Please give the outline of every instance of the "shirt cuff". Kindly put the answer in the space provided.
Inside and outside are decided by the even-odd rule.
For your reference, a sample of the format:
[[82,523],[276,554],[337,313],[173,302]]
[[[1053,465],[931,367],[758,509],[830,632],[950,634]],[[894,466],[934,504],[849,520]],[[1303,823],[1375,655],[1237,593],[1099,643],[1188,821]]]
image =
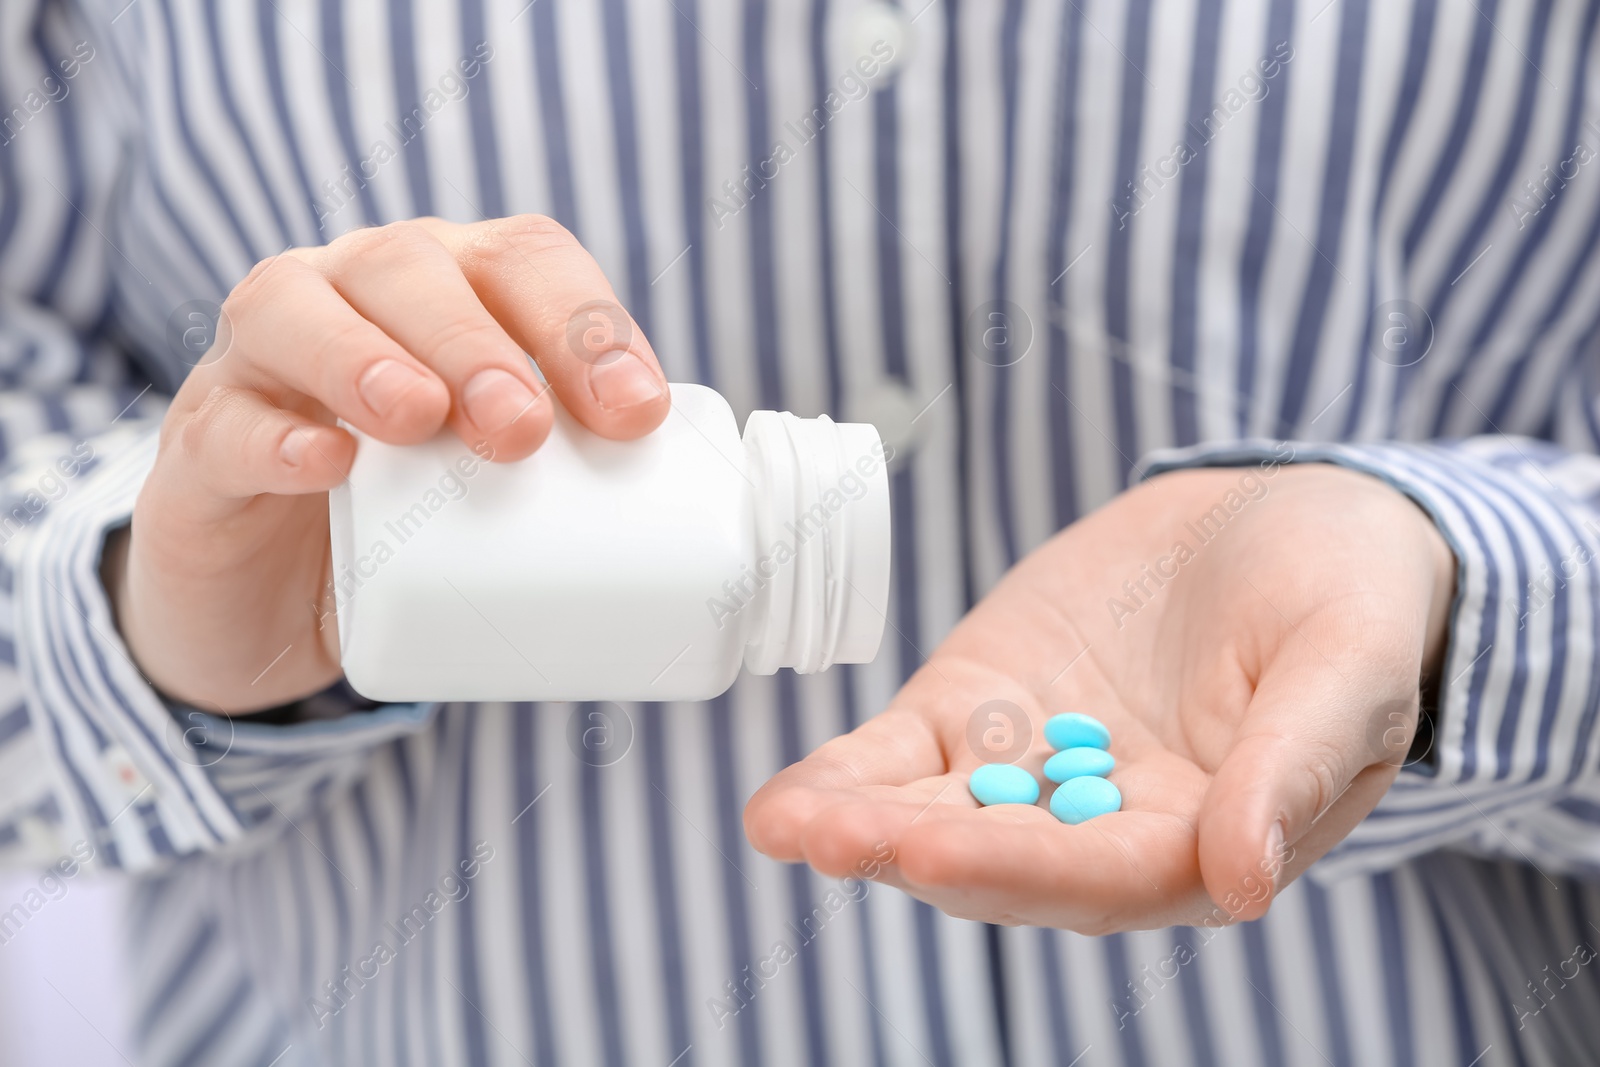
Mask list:
[[395,705],[346,716],[282,726],[218,716],[168,703],[145,681],[118,632],[99,573],[105,537],[130,521],[135,499],[157,455],[155,427],[129,427],[94,439],[94,458],[59,499],[0,550],[4,576],[12,582],[17,666],[31,725],[55,783],[64,833],[91,846],[102,865],[144,871],[176,856],[235,844],[253,827],[274,818],[298,818],[338,781],[359,776],[374,746],[424,728],[434,711],[433,705]]

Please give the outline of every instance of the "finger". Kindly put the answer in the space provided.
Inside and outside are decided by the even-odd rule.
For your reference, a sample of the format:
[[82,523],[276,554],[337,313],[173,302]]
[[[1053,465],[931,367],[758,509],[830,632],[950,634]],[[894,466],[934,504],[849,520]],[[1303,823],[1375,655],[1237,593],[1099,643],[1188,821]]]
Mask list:
[[521,459],[545,440],[553,421],[553,406],[528,357],[484,307],[449,250],[425,226],[404,222],[354,231],[333,241],[318,261],[339,294],[361,315],[375,324],[446,382],[452,397],[449,426],[469,447],[488,441],[497,460]]
[[208,374],[253,388],[292,407],[283,391],[311,397],[339,417],[380,440],[398,444],[418,443],[437,435],[449,410],[450,396],[443,382],[383,331],[356,312],[317,269],[296,254],[283,254],[258,266],[226,299],[214,360],[205,365]]
[[[883,712],[848,734],[830,740],[805,759],[779,773],[750,800],[745,813],[746,832],[754,847],[775,859],[793,863],[801,858],[799,837],[806,824],[822,809],[850,798],[842,794],[878,787],[918,786],[953,771],[960,772],[961,789],[952,791],[970,804],[964,782],[971,769],[982,762],[1017,762],[1038,775],[1045,757],[1041,731],[1046,714],[1037,697],[1024,685],[977,656],[938,654],[911,676]],[[994,730],[998,729],[1005,742],[994,748]]]
[[186,486],[200,486],[209,491],[202,499],[234,501],[263,494],[294,495],[325,492],[344,481],[355,456],[355,441],[348,432],[281,409],[253,390],[218,385],[210,391],[196,410],[185,419],[179,432],[179,448],[171,451],[176,465],[163,474]]
[[960,917],[1010,924],[1027,923],[1060,926],[1088,933],[1197,920],[1206,913],[1195,856],[1192,826],[1174,815],[1151,812],[1119,812],[1072,827],[1060,822],[1039,806],[1003,805],[981,809],[972,804],[908,801],[856,801],[826,808],[804,834],[805,860],[828,877],[849,878],[870,867],[879,878]]
[[[892,848],[898,857],[890,874],[917,896],[971,917],[1001,922],[1004,915],[1048,915],[1050,923],[1085,930],[1114,918],[1122,925],[1156,916],[1174,921],[1204,916],[1197,903],[1205,900],[1195,845],[1195,817],[1210,778],[1192,763],[1159,747],[1124,746],[1125,757],[1110,776],[1123,795],[1122,811],[1070,827],[1049,813],[1049,783],[1035,805],[999,805],[979,811],[967,788],[969,766],[903,787],[873,786],[848,791],[842,800],[819,811],[801,834],[804,859],[825,874],[848,878],[853,868]],[[1034,841],[987,836],[992,829],[1014,825],[1038,828],[1040,836]]]
[[1174,815],[1142,811],[1112,813],[1075,826],[1063,824],[1043,810],[995,808],[966,813],[940,808],[910,829],[900,842],[895,859],[909,891],[964,916],[1007,924],[1049,925],[1091,934],[1203,922],[1209,913],[1198,875],[1192,828]]
[[828,793],[829,801],[819,806],[798,830],[793,861],[804,861],[828,877],[848,877],[873,858],[880,857],[883,845],[897,843],[906,828],[938,806],[978,807],[965,787],[966,773],[939,774],[901,786],[878,785]]
[[800,834],[818,811],[845,799],[848,792],[876,786],[900,787],[946,774],[951,768],[951,755],[935,726],[950,705],[965,706],[967,687],[952,684],[935,664],[929,663],[912,675],[885,710],[849,733],[830,739],[804,759],[775,775],[749,801],[743,814],[747,837],[758,851],[786,863],[801,860]]
[[652,348],[620,303],[597,263],[561,225],[543,216],[525,215],[461,227],[430,219],[418,220],[449,248],[484,305],[523,350],[531,354],[566,409],[591,430],[610,438],[629,439],[650,431],[666,417],[670,404],[666,381]]
[[744,811],[745,833],[755,849],[779,861],[796,862],[804,858],[800,836],[821,810],[849,799],[848,791],[873,786],[895,787],[945,773],[946,757],[926,718],[910,710],[892,707],[850,733],[831,739],[804,759],[778,773],[751,797]]
[[[1214,777],[1201,808],[1199,850],[1206,888],[1220,905],[1230,900],[1242,905],[1238,918],[1255,919],[1266,912],[1272,894],[1350,831],[1381,797],[1396,771],[1370,741],[1374,709],[1410,705],[1415,723],[1415,672],[1383,666],[1384,656],[1342,656],[1338,667],[1303,637],[1287,646],[1266,669],[1257,686],[1231,748]],[[1363,646],[1347,639],[1318,641],[1328,648]]]

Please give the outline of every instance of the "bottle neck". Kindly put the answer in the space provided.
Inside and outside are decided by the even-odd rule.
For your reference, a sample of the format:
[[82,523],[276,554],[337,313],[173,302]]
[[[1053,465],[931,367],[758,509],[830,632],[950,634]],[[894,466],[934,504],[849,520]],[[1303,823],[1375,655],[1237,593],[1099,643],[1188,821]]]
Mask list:
[[890,526],[886,451],[874,427],[866,424],[837,424],[826,416],[806,420],[785,412],[760,411],[750,414],[744,433],[747,473],[754,488],[755,573],[763,580],[746,643],[745,667],[754,674],[770,674],[785,666],[802,673],[816,673],[836,663],[868,663],[876,654],[886,621],[890,558]]

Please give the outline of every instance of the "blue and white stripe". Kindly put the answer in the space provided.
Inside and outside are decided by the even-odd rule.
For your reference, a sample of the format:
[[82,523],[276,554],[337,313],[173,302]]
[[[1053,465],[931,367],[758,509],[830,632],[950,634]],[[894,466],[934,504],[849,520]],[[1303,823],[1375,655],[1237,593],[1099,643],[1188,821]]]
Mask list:
[[[239,0],[18,0],[0,9],[0,243],[0,443],[6,459],[0,520],[0,853],[13,864],[52,862],[78,844],[139,879],[132,925],[140,1059],[151,1064],[546,1063],[1566,1064],[1600,1062],[1600,970],[1560,978],[1578,946],[1600,947],[1600,569],[1600,255],[1600,159],[1600,114],[1596,0],[931,0],[603,0]],[[812,677],[748,678],[708,705],[628,706],[633,745],[612,767],[582,763],[566,741],[573,706],[367,706],[335,691],[269,721],[214,722],[162,704],[126,659],[96,575],[102,532],[126,521],[150,460],[161,403],[187,368],[172,331],[195,302],[218,302],[257,260],[358,227],[428,213],[461,220],[526,212],[556,216],[594,253],[677,379],[714,385],[742,412],[768,406],[876,421],[897,447],[894,627],[877,664]],[[1376,812],[1256,925],[1099,937],[956,922],[879,886],[829,912],[847,888],[755,856],[739,828],[741,802],[775,770],[873,713],[961,615],[1018,557],[1152,468],[1242,461],[1277,442],[1393,481],[1436,518],[1462,563],[1433,759],[1406,771]],[[821,907],[828,922],[730,1019],[710,1006]],[[1003,305],[1032,346],[1001,367],[971,344],[972,322]],[[1374,348],[1394,308],[1426,314],[1427,354],[1414,362]],[[794,153],[735,212],[713,209],[780,140]],[[876,39],[893,37],[894,63],[859,93],[842,80]],[[29,95],[86,48],[66,94],[33,109]],[[809,143],[793,132],[833,91],[843,103]],[[47,468],[87,441],[93,457],[57,488]],[[367,181],[347,182],[382,139],[394,152]],[[428,918],[402,946],[393,927],[421,906]],[[344,982],[347,1006],[330,1015],[326,982]],[[381,938],[395,955],[359,976]],[[422,107],[419,134],[395,134]]]

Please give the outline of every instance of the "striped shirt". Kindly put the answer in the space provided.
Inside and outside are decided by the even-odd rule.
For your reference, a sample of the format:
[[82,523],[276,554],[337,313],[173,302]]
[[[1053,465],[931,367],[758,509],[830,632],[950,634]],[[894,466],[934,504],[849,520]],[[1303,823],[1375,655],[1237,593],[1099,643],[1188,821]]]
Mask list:
[[[1575,1064],[1600,1062],[1600,662],[1600,77],[1597,0],[907,0],[904,8],[869,0],[10,0],[0,10],[0,399],[0,858],[11,864],[125,871],[138,886],[131,930],[139,1062],[154,1064],[1216,1064]],[[223,721],[161,701],[127,658],[96,573],[104,532],[128,521],[167,396],[207,342],[217,303],[256,261],[366,225],[431,213],[461,222],[524,212],[555,216],[595,254],[675,379],[713,385],[735,405],[875,422],[896,450],[893,627],[875,664],[809,676],[744,677],[726,697],[695,705],[367,705],[336,691],[269,717]],[[755,855],[741,835],[741,804],[772,772],[870,715],[1012,562],[1152,469],[1268,455],[1278,443],[1387,478],[1432,514],[1460,560],[1435,741],[1358,828],[1254,924],[1099,936],[959,922],[871,882],[835,882]],[[50,902],[36,893],[0,914],[2,940]],[[602,760],[571,738],[596,722],[614,738]]]

